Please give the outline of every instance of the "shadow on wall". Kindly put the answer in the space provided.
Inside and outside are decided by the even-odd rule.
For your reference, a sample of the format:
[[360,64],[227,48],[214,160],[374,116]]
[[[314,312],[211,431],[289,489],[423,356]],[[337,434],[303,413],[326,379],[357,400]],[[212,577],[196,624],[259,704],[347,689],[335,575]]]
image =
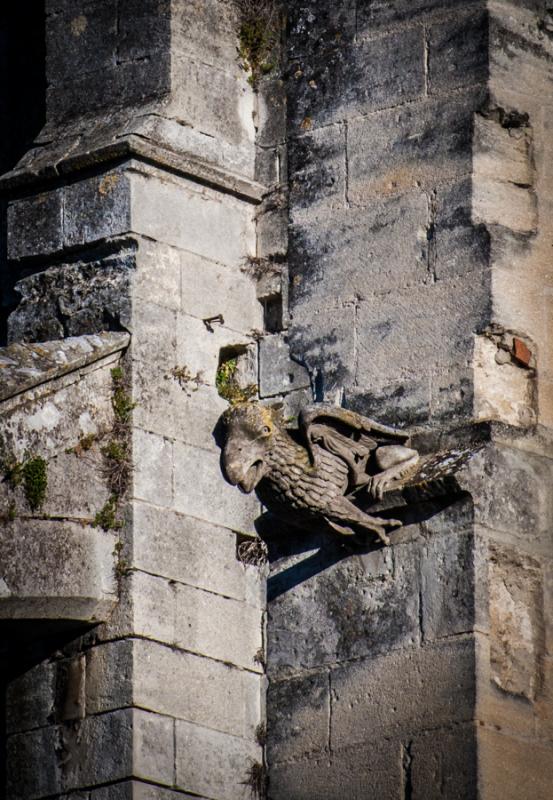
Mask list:
[[[342,537],[318,519],[311,529],[289,526],[268,512],[256,519],[256,530],[268,547],[268,558],[272,573],[268,578],[267,589],[267,601],[270,602],[341,561],[352,556],[362,556],[385,547],[374,537],[359,536]],[[377,510],[380,517],[399,519],[405,526],[421,524],[453,504],[470,496],[451,484],[445,494],[429,499],[406,503],[404,493],[391,494],[386,508]],[[290,565],[279,571],[273,571],[278,561]]]
[[[0,120],[0,176],[14,167],[29,148],[46,121],[45,0],[27,0],[23,3],[7,2],[0,7]],[[16,303],[16,297],[13,287],[19,276],[9,268],[7,261],[6,218],[7,200],[0,197],[0,347],[6,343],[6,319]]]

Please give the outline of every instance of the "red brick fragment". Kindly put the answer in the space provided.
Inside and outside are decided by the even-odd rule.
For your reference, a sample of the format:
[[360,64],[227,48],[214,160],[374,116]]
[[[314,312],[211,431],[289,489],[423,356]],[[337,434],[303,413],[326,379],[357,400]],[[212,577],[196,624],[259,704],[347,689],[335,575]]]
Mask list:
[[525,343],[520,339],[515,337],[513,340],[513,355],[516,361],[525,367],[529,367],[532,357],[532,353]]

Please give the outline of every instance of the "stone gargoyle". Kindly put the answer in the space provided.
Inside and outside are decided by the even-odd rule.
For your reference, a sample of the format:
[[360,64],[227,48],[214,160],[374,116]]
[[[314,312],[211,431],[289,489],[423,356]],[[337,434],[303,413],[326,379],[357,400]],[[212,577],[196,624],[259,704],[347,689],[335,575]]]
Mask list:
[[226,434],[222,460],[224,473],[229,483],[248,493],[254,490],[266,508],[277,516],[297,520],[316,517],[323,519],[341,535],[353,535],[363,531],[373,532],[387,545],[390,540],[385,530],[402,525],[399,520],[370,516],[353,503],[363,491],[375,500],[381,500],[384,493],[395,488],[418,468],[419,456],[417,451],[408,447],[409,436],[348,410],[323,404],[309,406],[300,411],[298,430],[286,428],[277,411],[254,401],[232,406],[224,416]]

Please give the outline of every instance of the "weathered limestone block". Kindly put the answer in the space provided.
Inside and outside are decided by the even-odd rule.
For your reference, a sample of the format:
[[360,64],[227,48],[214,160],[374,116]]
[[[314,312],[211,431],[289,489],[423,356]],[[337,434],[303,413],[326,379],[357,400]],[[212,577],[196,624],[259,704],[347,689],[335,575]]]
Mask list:
[[[475,521],[486,528],[502,532],[502,538],[513,543],[523,542],[524,548],[537,548],[539,552],[550,552],[546,537],[551,525],[552,510],[548,488],[553,464],[550,459],[518,447],[516,441],[497,443],[494,447],[486,449],[476,455],[460,480],[463,488],[470,491],[474,501]],[[487,475],[491,476],[493,480],[487,480]]]
[[115,533],[96,526],[96,518],[110,496],[103,471],[102,441],[109,436],[114,424],[111,369],[120,361],[119,351],[128,345],[129,335],[113,333],[81,337],[41,344],[12,345],[2,350],[3,377],[1,412],[1,457],[2,463],[0,547],[2,568],[0,572],[0,616],[4,619],[26,619],[100,621],[109,615],[117,599],[115,546],[119,538]]
[[[166,714],[255,742],[255,731],[260,719],[261,679],[259,675],[215,661],[145,640],[133,640],[133,654],[135,673],[133,688],[133,698],[136,705],[160,714]],[[181,691],[184,685],[187,691]]]
[[334,48],[310,58],[300,57],[296,59],[288,81],[289,131],[296,133],[347,118],[418,99],[424,93],[424,43],[421,30],[415,28],[349,46],[338,43]]
[[447,642],[402,650],[351,665],[341,666],[331,672],[332,710],[331,744],[333,748],[346,741],[351,744],[367,741],[377,736],[411,735],[417,731],[473,720],[476,688],[475,681],[475,646],[473,637],[453,639]]
[[446,797],[450,800],[467,800],[478,797],[478,781],[477,762],[479,753],[476,740],[476,732],[474,724],[469,724],[423,733],[410,742],[404,757],[404,763],[414,800],[441,800]]
[[[287,553],[284,547],[280,558],[271,556],[271,571],[268,588],[270,602],[268,625],[268,670],[271,678],[276,679],[305,670],[411,646],[419,640],[419,612],[418,555],[411,544],[394,547],[394,569],[382,563],[374,576],[369,562],[365,564],[339,541],[329,542],[317,553],[322,541],[305,533],[301,554]],[[308,649],[304,645],[307,637],[310,643]],[[298,586],[293,580],[296,574],[299,580]]]
[[465,176],[471,172],[472,140],[471,129],[473,112],[481,105],[485,96],[483,90],[477,89],[445,99],[435,100],[352,120],[348,126],[347,150],[349,171],[348,198],[356,205],[367,205],[374,197],[401,194],[411,190],[424,189],[431,191],[437,182],[442,184]]
[[[113,552],[117,536],[69,522],[17,519],[4,525],[0,545],[1,560],[0,599],[0,618],[5,618],[102,620],[110,612],[117,598],[114,570],[115,564]],[[87,567],[86,571],[81,570],[84,563]]]
[[101,176],[86,180],[30,198],[12,201],[8,209],[8,254],[11,259],[16,259],[53,253],[69,247],[79,246],[123,234],[130,230],[130,186],[127,174],[119,170],[112,170]]
[[20,732],[47,726],[54,710],[56,682],[56,673],[54,665],[46,661],[34,667],[13,681],[7,689],[7,706],[6,727],[9,734]]
[[56,190],[37,195],[30,198],[13,202],[8,209],[8,253],[10,258],[19,259],[47,252],[55,252],[61,250],[63,246],[63,192]]
[[259,610],[238,601],[183,585],[176,587],[176,623],[175,640],[177,647],[257,672],[263,672],[263,633]]
[[536,800],[549,800],[553,778],[552,766],[553,763],[551,743],[531,741],[513,737],[493,730],[482,730],[479,734],[478,760],[480,764],[482,797],[486,800],[518,800],[524,793]]
[[289,139],[287,148],[288,166],[290,181],[290,203],[294,218],[301,218],[302,209],[314,210],[316,207],[320,212],[322,208],[328,211],[344,208],[346,188],[346,164],[345,151],[346,147],[345,130],[343,124],[335,124],[311,131],[307,131],[304,135]]
[[524,697],[528,700],[534,700],[541,681],[541,660],[544,646],[543,639],[544,624],[543,617],[543,581],[540,562],[515,550],[490,543],[489,584],[491,656],[491,678],[503,691]]
[[364,800],[367,795],[367,787],[370,786],[380,800],[396,800],[401,794],[403,784],[402,751],[399,741],[389,740],[368,741],[362,748],[344,747],[334,751],[331,756],[325,755],[307,760],[282,764],[272,767],[270,773],[270,788],[271,796],[279,800],[295,797],[305,800],[341,800],[346,796],[352,800]]
[[329,672],[326,670],[318,673],[311,672],[301,676],[285,680],[271,682],[268,692],[267,702],[268,716],[267,724],[270,731],[270,738],[268,742],[267,757],[271,765],[302,759],[314,753],[319,754],[329,751],[329,728],[331,720],[330,685]]
[[253,792],[248,784],[248,778],[254,765],[260,765],[262,761],[262,749],[258,744],[245,742],[236,737],[230,736],[220,732],[179,720],[176,724],[176,786],[182,790],[208,797],[219,797],[223,800],[248,800]]
[[200,188],[197,184],[143,167],[140,172],[133,175],[131,193],[131,218],[134,231],[164,243],[231,266],[240,266],[248,254],[253,254],[255,247],[254,230],[252,224],[252,207],[248,204],[230,196],[224,195],[209,188]]
[[447,91],[486,82],[489,74],[488,65],[489,61],[488,38],[489,31],[487,10],[481,3],[480,8],[469,10],[462,16],[449,15],[447,21],[430,26],[428,37],[428,70],[429,90],[431,94]]
[[393,5],[383,2],[374,2],[374,0],[358,0],[358,7],[357,26],[359,32],[367,34],[380,27],[390,27],[394,24],[417,21],[424,15],[432,14],[439,17],[450,16],[457,11],[463,10],[465,5],[473,5],[473,0],[397,0]]
[[8,326],[10,339],[14,342],[42,341],[96,333],[103,330],[127,328],[130,324],[131,311],[130,307],[129,290],[135,265],[133,252],[123,252],[117,255],[90,262],[81,262],[54,267],[23,279],[15,287],[21,296],[21,300],[15,311],[10,315]]
[[[474,359],[475,407],[474,412],[476,419],[494,420],[518,427],[527,428],[534,424],[537,418],[536,399],[536,383],[535,372],[530,366],[516,361],[507,351],[499,349],[497,344],[491,336],[476,336]],[[512,342],[516,337],[512,334],[511,338]]]
[[455,533],[432,537],[425,546],[421,564],[422,578],[422,626],[425,639],[432,640],[457,634],[467,633],[474,629],[477,620],[476,597],[479,583],[477,573],[483,571],[483,566],[479,562],[479,554],[474,536],[469,533],[462,535]]
[[[290,232],[292,252],[290,257],[291,299],[295,306],[303,302],[315,303],[323,301],[330,302],[340,299],[353,301],[356,295],[363,299],[377,291],[385,291],[393,287],[421,284],[428,273],[427,256],[427,227],[429,223],[428,200],[424,194],[415,194],[374,203],[369,208],[334,212],[330,226],[328,217],[310,217],[301,224],[292,227]],[[366,236],[370,236],[371,246],[367,248]]]
[[136,567],[181,583],[248,603],[259,608],[262,604],[261,600],[263,577],[262,571],[252,567],[244,567],[236,558],[236,535],[229,530],[199,519],[137,502],[135,506],[135,532],[133,544],[133,556]]
[[310,381],[307,369],[290,358],[289,346],[285,338],[279,334],[271,336],[266,336],[259,342],[259,363],[260,367],[259,380],[259,387],[260,397],[268,397],[310,387]]
[[[225,483],[220,483],[220,458],[218,454],[200,450],[175,441],[174,448],[174,508],[177,512],[238,531],[251,532],[253,521],[259,514],[260,509],[259,502],[255,496],[241,497],[234,488]],[[198,472],[197,465],[200,453],[202,457],[202,471]],[[214,485],[219,486],[216,494],[213,490]],[[154,496],[151,501],[160,504]]]

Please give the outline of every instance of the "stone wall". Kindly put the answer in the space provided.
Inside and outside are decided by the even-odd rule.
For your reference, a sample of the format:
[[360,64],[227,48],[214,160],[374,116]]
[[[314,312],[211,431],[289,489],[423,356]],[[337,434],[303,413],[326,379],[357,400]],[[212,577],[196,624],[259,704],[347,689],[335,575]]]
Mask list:
[[[90,503],[102,516],[85,541],[108,550],[107,578],[117,608],[100,616],[87,608],[76,618],[79,625],[54,632],[33,619],[32,669],[23,657],[7,693],[7,797],[27,800],[50,797],[164,799],[184,796],[244,800],[263,765],[264,677],[264,598],[262,568],[243,564],[236,553],[244,535],[252,538],[259,505],[254,497],[244,502],[222,479],[215,435],[218,418],[227,405],[215,388],[222,353],[249,354],[252,365],[251,383],[256,383],[257,330],[264,324],[253,281],[241,268],[256,251],[255,213],[262,187],[256,183],[252,88],[236,60],[236,24],[227,4],[215,1],[191,7],[177,2],[106,2],[48,2],[46,20],[48,93],[46,125],[32,148],[1,182],[7,197],[7,250],[19,303],[7,321],[10,347],[51,348],[51,339],[91,336],[105,329],[131,340],[111,397],[117,426],[124,426],[125,440],[93,443],[89,453],[75,436],[58,459],[82,464],[98,458],[108,478],[80,493],[80,477],[65,504]],[[102,391],[83,379],[77,385],[84,396],[82,410],[73,396],[67,398],[68,410],[86,415],[102,403]],[[32,573],[17,587],[25,602],[19,618],[30,621],[37,576]],[[31,532],[27,522],[7,520],[7,533],[17,530],[14,558],[24,559],[24,542]],[[49,515],[71,477],[60,465],[59,477],[49,487],[45,508]],[[60,553],[53,547],[48,565],[52,581]],[[128,473],[123,486],[114,467],[125,461]],[[79,572],[77,550],[67,562],[67,570]],[[30,398],[31,421],[40,401]],[[24,645],[6,638],[14,653]],[[15,617],[3,599],[4,617]]]
[[[12,307],[2,359],[23,358],[20,369],[2,369],[3,422],[10,441],[1,492],[0,627],[6,698],[7,797],[11,800],[168,800],[180,797],[240,800],[265,793],[273,800],[379,797],[392,800],[550,797],[551,771],[551,440],[549,324],[551,15],[545,3],[426,0],[290,0],[264,76],[250,75],[236,49],[243,44],[233,4],[219,0],[47,0],[43,18],[46,50],[43,128],[16,164],[12,149],[0,182],[5,212],[4,305]],[[399,509],[405,522],[388,547],[357,547],[321,530],[295,531],[274,520],[258,520],[260,504],[225,484],[220,469],[218,419],[227,406],[229,368],[243,392],[280,406],[288,420],[312,400],[331,402],[412,431],[421,453],[462,446],[474,453],[448,489]],[[44,506],[33,514],[23,484],[13,487],[13,466],[23,466],[36,451],[52,460]],[[101,331],[117,347],[65,366],[52,355],[97,339]],[[244,563],[244,547],[257,547],[255,562],[264,560],[255,525],[268,545],[270,567]],[[25,370],[33,353],[45,360],[39,387]]]
[[[548,390],[548,215],[550,44],[546,10],[504,3],[290,3],[284,76],[287,101],[289,325],[280,339],[289,343],[293,361],[306,366],[315,398],[337,403],[397,426],[414,428],[422,451],[464,442],[479,429],[484,447],[458,478],[458,495],[412,512],[389,550],[360,551],[321,534],[302,535],[277,524],[271,536],[268,632],[268,754],[271,798],[391,798],[522,797],[548,797],[551,784],[551,742],[541,720],[550,716],[547,622],[550,611],[549,475],[551,471]],[[261,350],[261,375],[274,371],[274,347],[266,339]],[[285,392],[289,365],[282,362],[280,392]],[[284,401],[294,407],[294,392]]]

